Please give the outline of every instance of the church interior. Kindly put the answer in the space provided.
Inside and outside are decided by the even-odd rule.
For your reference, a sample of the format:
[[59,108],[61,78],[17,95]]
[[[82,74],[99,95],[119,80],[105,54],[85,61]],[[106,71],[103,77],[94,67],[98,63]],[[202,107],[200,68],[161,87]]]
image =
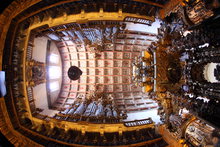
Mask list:
[[27,0],[13,0],[1,6],[0,15],[0,146],[31,147],[64,147],[71,146],[75,147],[94,146],[141,147],[220,147],[220,0],[214,0]]

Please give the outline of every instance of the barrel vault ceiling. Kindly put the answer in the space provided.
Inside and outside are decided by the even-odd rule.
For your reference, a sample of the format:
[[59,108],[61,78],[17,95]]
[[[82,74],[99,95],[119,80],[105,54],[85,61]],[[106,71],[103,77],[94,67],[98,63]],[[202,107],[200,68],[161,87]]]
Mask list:
[[[143,94],[141,88],[135,85],[132,81],[132,65],[133,59],[141,54],[141,51],[146,50],[150,43],[156,39],[156,34],[121,29],[120,26],[114,25],[103,28],[99,27],[93,28],[88,28],[74,29],[63,31],[48,35],[52,39],[56,42],[60,52],[63,64],[63,82],[61,92],[57,100],[53,106],[56,107],[66,108],[73,103],[74,99],[80,96],[84,96],[90,92],[96,92],[100,93],[111,94],[114,98],[115,103],[117,104],[119,109],[130,111],[137,111],[155,108],[151,100],[150,102],[147,94]],[[68,78],[67,72],[70,66],[77,66],[81,69],[83,73],[79,80],[73,81]],[[93,44],[98,44],[102,46],[101,52],[95,53],[90,48],[85,42],[85,38]]]

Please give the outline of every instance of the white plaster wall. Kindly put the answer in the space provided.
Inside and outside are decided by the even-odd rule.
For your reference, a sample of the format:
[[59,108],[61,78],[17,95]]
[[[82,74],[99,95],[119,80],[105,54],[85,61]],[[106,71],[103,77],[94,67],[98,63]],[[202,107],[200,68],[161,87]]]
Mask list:
[[55,110],[50,110],[48,107],[47,94],[46,87],[46,83],[44,83],[39,85],[38,85],[33,88],[34,100],[35,98],[35,104],[36,108],[40,108],[43,109],[43,113],[42,111],[41,114],[51,116],[49,117],[53,117],[56,113],[60,112]]
[[44,109],[43,113],[42,111],[41,114],[46,115],[50,117],[53,117],[56,113],[60,112],[56,110]]
[[142,24],[136,24],[129,22],[127,24],[126,29],[129,30],[137,31],[146,32],[158,34],[158,29],[160,26],[160,22],[157,18],[155,21],[156,22],[153,22],[151,26],[146,25]]
[[37,61],[45,63],[46,61],[46,54],[47,44],[48,38],[44,37],[38,37],[34,39],[34,45],[32,54],[32,58]]
[[156,108],[154,109],[148,110],[137,112],[135,112],[127,113],[128,116],[126,120],[123,121],[130,121],[137,120],[146,119],[150,117],[152,118],[152,119],[156,124],[161,123],[160,118],[161,117],[157,114],[157,110]]
[[34,87],[33,89],[33,93],[35,101],[35,104],[37,108],[48,109],[47,94],[46,87],[46,83],[41,83],[43,84],[40,84]]

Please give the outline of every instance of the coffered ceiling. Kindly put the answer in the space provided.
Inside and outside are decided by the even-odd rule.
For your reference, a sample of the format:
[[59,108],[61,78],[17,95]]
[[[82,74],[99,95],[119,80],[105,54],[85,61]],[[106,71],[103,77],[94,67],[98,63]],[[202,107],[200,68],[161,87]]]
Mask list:
[[[147,94],[142,94],[141,87],[137,87],[132,81],[132,65],[133,59],[141,54],[141,51],[146,50],[150,43],[155,40],[155,34],[151,33],[133,31],[120,28],[120,25],[115,25],[109,26],[102,27],[98,26],[94,28],[83,28],[57,32],[58,33],[47,35],[53,39],[58,38],[56,42],[57,45],[61,54],[63,65],[63,83],[60,95],[53,107],[64,108],[73,103],[74,99],[79,96],[84,96],[90,92],[95,92],[108,94],[112,94],[116,103],[121,110],[125,109],[129,111],[145,110],[148,109],[155,108],[155,106],[149,106],[153,102],[149,102]],[[68,78],[67,72],[70,66],[76,66],[80,68],[83,73],[79,80],[73,81]],[[94,53],[90,47],[94,45],[98,45],[102,47],[101,51]],[[90,46],[85,43],[90,41]]]

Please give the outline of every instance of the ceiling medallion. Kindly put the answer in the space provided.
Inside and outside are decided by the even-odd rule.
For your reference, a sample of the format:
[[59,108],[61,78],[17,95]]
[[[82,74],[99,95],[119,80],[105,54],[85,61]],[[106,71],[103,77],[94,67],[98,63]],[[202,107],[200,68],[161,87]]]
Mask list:
[[82,72],[79,68],[75,66],[71,66],[68,71],[68,77],[72,80],[78,80],[82,74]]

